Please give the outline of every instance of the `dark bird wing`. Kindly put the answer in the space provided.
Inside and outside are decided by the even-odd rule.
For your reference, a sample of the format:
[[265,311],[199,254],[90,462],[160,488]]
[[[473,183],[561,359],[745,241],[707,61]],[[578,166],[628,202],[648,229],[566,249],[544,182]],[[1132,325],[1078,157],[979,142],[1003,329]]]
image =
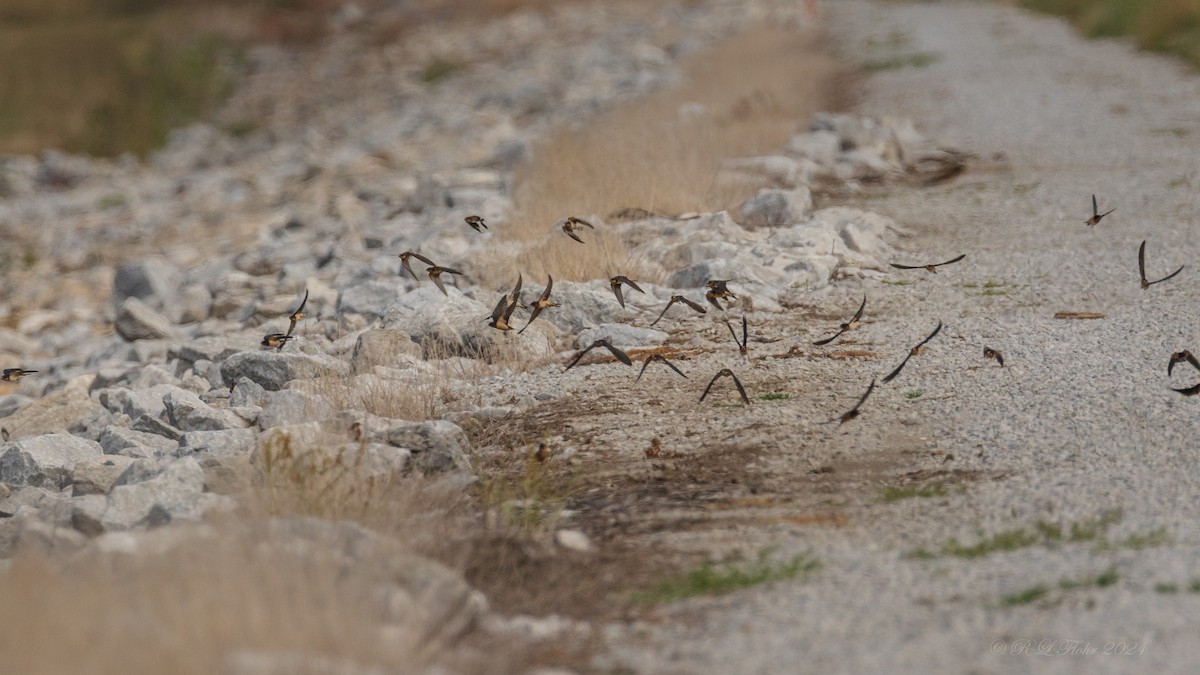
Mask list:
[[888,264],[894,268],[901,269],[924,269],[925,267],[924,265],[912,266],[893,263]]
[[658,355],[658,360],[660,360],[669,367],[681,376],[687,378],[686,374],[685,374],[665,357]]
[[609,343],[606,339],[600,342],[611,354],[627,366],[632,366],[632,360],[625,352]]
[[664,317],[667,312],[676,301],[673,297],[668,303],[660,315],[649,325],[652,327],[657,323]]
[[707,310],[701,305],[685,297],[680,296],[680,300],[691,308],[697,312],[702,314],[707,313]]
[[1182,266],[1168,276],[1167,276],[1152,282],[1147,282],[1151,285],[1163,282],[1168,280],[1174,277],[1180,273],[1184,268],[1184,266]]
[[857,402],[851,410],[852,411],[856,411],[860,409],[863,404],[871,394],[874,388],[876,383],[876,379],[873,379],[865,393],[862,396]]
[[505,323],[511,325],[510,321],[513,313],[520,304],[519,297],[507,297],[508,303],[504,308],[502,317]]
[[713,291],[708,291],[705,296],[708,302],[715,307],[718,311],[723,311],[724,309],[720,304],[717,299],[717,294]]
[[631,280],[626,277],[622,277],[623,283],[627,284],[635,290],[644,294],[644,292],[635,282]]
[[702,394],[699,401],[702,402],[706,397],[708,395],[714,384],[719,378],[728,373],[732,375],[731,371],[726,370],[722,370],[715,375],[710,381]]
[[401,256],[402,265],[403,269],[407,271],[416,281],[419,287],[421,283],[419,277],[415,273],[410,265],[408,258]]
[[442,272],[454,275],[462,275],[464,272],[451,268],[444,267],[440,268]]
[[523,282],[523,276],[519,272],[518,280],[513,290],[510,295],[511,298],[516,299],[519,303],[520,293]]
[[747,405],[749,405],[750,401],[742,384],[735,374],[730,371],[729,374],[733,381],[738,391],[742,401]]
[[815,346],[822,346],[831,343],[845,332],[845,329],[841,329],[831,337],[811,343]]
[[1200,370],[1200,361],[1189,351],[1185,351],[1184,358],[1196,369]]
[[526,325],[522,329],[518,331],[518,335],[519,334],[523,333],[529,326],[538,316],[542,312],[542,307],[539,305],[534,305],[531,315]]
[[430,266],[436,266],[434,262],[430,259],[416,252],[412,252],[411,255],[426,264]]
[[848,323],[853,323],[860,320],[863,314],[865,307],[866,300],[866,296],[864,293],[864,297],[860,306]]
[[731,323],[726,319],[725,324],[729,330],[732,336],[739,348],[743,346],[739,340],[736,332]]
[[446,289],[440,277],[440,273],[435,273],[430,270],[429,276],[430,278],[444,295],[448,296]]
[[610,287],[619,303],[622,308],[625,308],[625,303],[621,287],[621,282],[617,279],[610,280]]
[[1140,245],[1138,255],[1138,259],[1140,278],[1142,284],[1148,284],[1148,282],[1145,274],[1144,255],[1146,244],[1146,240],[1143,240]]
[[924,345],[930,341],[938,335],[943,326],[942,322],[940,320],[938,325],[931,334],[919,343],[916,347],[918,348]]
[[301,313],[304,309],[306,305],[307,301],[309,297],[309,291],[310,290],[306,289],[302,301],[299,306],[292,314],[293,315]]
[[601,344],[601,341],[596,341],[580,352],[569,365],[565,368],[564,372],[571,369],[573,367],[590,351]]
[[574,222],[579,225],[582,225],[589,228],[594,230],[595,228],[591,223],[587,221],[580,218],[575,217]]
[[544,301],[548,299],[550,295],[552,290],[553,282],[552,276],[548,275],[548,282],[546,287],[540,297],[541,300]]
[[1093,193],[1092,197],[1093,207],[1093,217],[1097,219],[1100,215],[1098,209],[1098,203],[1095,195]]
[[1186,396],[1192,396],[1200,393],[1200,383],[1192,387],[1180,389],[1172,389],[1175,391]]
[[900,373],[911,356],[911,352],[909,352],[901,363],[891,372],[882,379],[881,382],[886,384],[896,378]]
[[585,243],[573,230],[568,228],[566,224],[563,225],[562,231],[574,240],[580,243]]
[[741,347],[748,347],[748,322],[744,314],[742,320],[742,338]]
[[966,254],[962,254],[962,255],[947,261],[940,263],[935,264],[934,267],[947,265],[955,263],[960,261],[964,259]]
[[651,362],[656,360],[661,357],[655,354],[652,354],[644,359],[643,364],[641,368],[638,376],[635,381],[635,382],[639,381],[642,376]]
[[494,308],[490,318],[494,324],[503,315],[510,300],[507,295],[502,295]]

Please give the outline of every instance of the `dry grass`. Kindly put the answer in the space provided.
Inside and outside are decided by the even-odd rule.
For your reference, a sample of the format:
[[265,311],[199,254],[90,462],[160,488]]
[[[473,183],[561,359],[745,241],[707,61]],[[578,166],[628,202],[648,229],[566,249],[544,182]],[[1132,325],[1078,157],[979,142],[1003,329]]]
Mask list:
[[834,106],[832,91],[840,70],[832,59],[820,51],[818,36],[762,26],[737,35],[684,62],[684,81],[676,86],[615,109],[584,128],[563,130],[536,148],[532,160],[520,170],[514,193],[515,206],[505,235],[534,243],[520,256],[520,267],[535,278],[548,273],[562,279],[581,280],[604,278],[615,273],[638,274],[639,261],[632,259],[617,235],[599,222],[597,231],[583,230],[584,246],[552,228],[564,216],[603,217],[619,208],[636,207],[667,213],[720,210],[736,206],[755,186],[723,182],[719,177],[721,160],[771,152],[782,146],[791,135],[803,129],[814,112]]

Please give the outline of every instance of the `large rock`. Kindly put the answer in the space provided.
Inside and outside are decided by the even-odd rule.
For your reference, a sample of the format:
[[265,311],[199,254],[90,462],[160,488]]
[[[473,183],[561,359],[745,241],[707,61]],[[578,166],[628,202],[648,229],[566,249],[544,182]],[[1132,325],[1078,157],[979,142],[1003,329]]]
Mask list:
[[168,384],[162,384],[145,389],[113,388],[98,391],[97,398],[100,404],[114,414],[124,414],[135,420],[143,416],[163,418],[166,408],[163,398],[174,392],[186,392],[187,390]]
[[0,482],[17,485],[28,485],[55,488],[63,488],[71,483],[71,473],[77,463],[101,457],[103,452],[99,443],[67,434],[49,434],[5,444],[0,455]]
[[258,422],[262,429],[308,422],[319,422],[332,416],[335,412],[332,406],[323,398],[295,390],[285,389],[272,394],[262,409]]
[[352,313],[374,318],[382,317],[387,308],[395,302],[404,292],[404,283],[400,281],[369,281],[343,289],[339,295],[337,305],[339,313]]
[[488,296],[492,305],[486,306],[452,290],[447,298],[429,284],[406,294],[385,311],[384,326],[408,334],[422,348],[424,359],[434,359],[461,356],[469,358],[491,360],[508,357],[521,359],[552,354],[549,342],[542,333],[531,330],[522,335],[506,334],[488,326],[487,320],[499,294],[494,297]]
[[118,308],[115,324],[117,333],[126,340],[131,342],[141,340],[170,339],[174,333],[171,322],[164,316],[139,299],[131,297],[125,299]]
[[739,208],[741,225],[748,228],[779,227],[790,225],[806,220],[812,214],[813,204],[811,192],[808,188],[803,186],[788,190],[765,189],[743,202]]
[[243,429],[234,429],[211,431],[193,431],[183,434],[180,438],[177,452],[181,455],[197,455],[205,457],[248,457],[257,445],[257,433],[252,429],[247,428]]
[[76,529],[88,535],[96,535],[102,532],[127,530],[135,527],[162,525],[179,520],[198,521],[210,510],[233,508],[231,498],[204,492],[205,474],[197,461],[188,456],[168,463],[138,460],[125,471],[107,496],[89,495],[75,499],[72,521]]
[[383,435],[387,443],[394,446],[407,449],[412,453],[414,467],[425,473],[435,473],[454,470],[470,471],[470,463],[466,450],[468,443],[464,431],[453,423],[441,420],[410,424],[401,424],[390,427]]
[[323,355],[312,355],[270,350],[240,352],[225,359],[220,368],[222,377],[226,384],[233,384],[244,376],[267,390],[276,391],[282,389],[291,380],[311,379],[324,376],[347,374],[346,364],[339,360]]
[[68,387],[61,392],[48,395],[32,402],[0,421],[0,425],[8,430],[12,439],[36,436],[48,433],[66,433],[76,428],[85,420],[92,419],[98,410],[103,410],[102,406],[89,398],[86,389],[82,387]]
[[352,371],[357,374],[369,372],[375,366],[380,365],[395,366],[399,357],[404,356],[421,357],[422,353],[421,347],[405,332],[394,329],[372,329],[359,335],[353,349],[351,360]]
[[174,452],[178,445],[177,441],[169,439],[157,434],[140,431],[114,425],[110,425],[101,432],[99,442],[105,454],[110,455],[121,455],[136,458],[151,458]]
[[183,432],[207,430],[221,430],[248,426],[244,419],[228,410],[215,409],[207,405],[195,393],[180,389],[169,393],[163,399],[168,422]]
[[174,297],[178,288],[178,278],[172,266],[161,258],[152,257],[141,261],[124,265],[117,270],[114,278],[112,297],[115,306],[120,307],[127,298],[135,298],[157,310],[162,310],[170,304]]
[[73,477],[72,495],[77,496],[92,494],[107,494],[116,483],[118,479],[136,459],[131,457],[118,455],[108,455],[103,458],[82,461],[76,464],[72,473]]

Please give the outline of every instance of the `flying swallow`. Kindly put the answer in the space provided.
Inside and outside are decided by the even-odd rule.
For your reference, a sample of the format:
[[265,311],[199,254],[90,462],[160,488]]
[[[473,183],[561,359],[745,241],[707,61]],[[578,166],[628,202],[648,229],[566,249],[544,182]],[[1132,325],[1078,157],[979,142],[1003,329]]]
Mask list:
[[595,341],[577,355],[571,363],[563,370],[569,370],[578,363],[583,356],[593,349],[597,347],[603,346],[615,357],[627,366],[632,366],[632,361],[626,353],[610,343],[607,338],[602,338]]
[[1096,226],[1101,220],[1101,219],[1115,211],[1115,208],[1108,211],[1103,214],[1099,213],[1097,200],[1095,194],[1092,195],[1093,211],[1093,216],[1084,222],[1089,226]]
[[829,421],[828,424],[838,420],[839,425],[856,418],[860,415],[860,408],[870,395],[875,387],[876,381],[873,378],[868,388],[852,409],[843,414],[839,417]]
[[539,463],[544,462],[549,458],[550,454],[549,446],[545,442],[541,442],[533,453],[531,453],[531,457]]
[[548,282],[539,299],[534,302],[531,315],[525,327],[518,331],[518,334],[522,333],[538,316],[545,308],[556,307],[560,305],[549,300],[553,284],[553,278],[548,275]]
[[441,274],[446,273],[454,275],[460,275],[464,273],[454,269],[435,265],[427,269],[427,274],[443,294],[449,296],[441,280]]
[[847,322],[841,323],[838,331],[833,336],[813,343],[814,346],[822,346],[830,343],[846,332],[857,329],[861,324],[861,319],[865,307],[866,297],[864,293],[864,297],[858,309],[851,319]]
[[736,295],[728,289],[727,283],[732,280],[708,280],[705,285],[709,290],[705,293],[706,300],[720,311],[725,310],[718,301],[720,299],[737,299]]
[[988,359],[996,360],[1002,368],[1004,365],[1004,359],[1002,353],[984,345],[983,352],[983,356]]
[[585,226],[591,229],[595,229],[593,225],[586,221],[572,216],[568,216],[561,227],[562,231],[577,242],[586,243],[576,233],[580,226]]
[[18,368],[11,368],[9,369],[4,369],[0,374],[0,380],[8,382],[20,382],[26,374],[36,373],[39,371],[33,370],[25,370]]
[[476,231],[479,232],[488,228],[484,221],[484,218],[476,215],[469,215],[464,220],[469,226]]
[[508,331],[513,329],[510,323],[511,316],[518,305],[509,294],[503,294],[500,298],[491,315],[489,322],[489,326],[502,331]]
[[410,265],[410,258],[414,257],[431,267],[435,266],[434,262],[423,255],[410,251],[406,251],[399,254],[403,267],[416,281],[419,287],[421,282],[419,277],[413,271]]
[[938,325],[930,335],[923,340],[917,345],[911,349],[899,366],[880,381],[885,384],[897,377],[908,361],[913,356],[917,356],[923,352],[925,344],[934,338],[940,331],[943,323],[939,321]]
[[294,336],[278,333],[265,335],[260,344],[265,347],[275,348],[278,350],[282,350],[287,341],[294,339]]
[[717,380],[724,376],[731,377],[739,393],[741,400],[747,405],[751,404],[743,386],[731,369],[721,369],[710,381],[700,398],[701,403],[708,394]]
[[661,314],[655,321],[649,325],[652,326],[659,322],[670,308],[676,303],[683,303],[697,312],[703,314],[708,311],[701,305],[681,295],[673,295]]
[[657,361],[665,364],[681,376],[687,378],[685,374],[665,357],[660,354],[651,354],[644,360],[643,365],[635,382],[640,381],[640,379],[646,370],[650,363]]
[[523,282],[523,277],[519,272],[518,280],[512,292],[507,295],[514,302],[516,307],[525,308],[526,306],[521,299],[521,290]]
[[309,296],[309,291],[307,288],[303,298],[298,308],[289,315],[290,325],[286,335],[291,336],[296,325],[301,320],[306,316],[303,311]]
[[644,293],[644,291],[633,281],[624,276],[615,276],[609,279],[610,286],[621,307],[625,309],[625,302],[621,288],[623,284],[626,284],[636,291]]
[[955,263],[965,258],[965,254],[964,254],[947,261],[941,263],[911,266],[892,263],[888,263],[891,266],[898,269],[924,269],[929,272],[936,274],[937,272],[936,268],[938,267]]
[[1148,281],[1145,272],[1145,252],[1146,242],[1144,239],[1139,248],[1138,260],[1139,264],[1140,280],[1141,288],[1146,290],[1150,286],[1170,279],[1179,274],[1185,266],[1182,266],[1172,273],[1167,276],[1155,281]]
[[742,320],[742,337],[740,341],[732,324],[726,318],[725,323],[739,348],[739,353],[745,358],[748,353],[748,323],[744,314]]
[[1172,374],[1173,369],[1176,364],[1186,361],[1200,371],[1200,361],[1187,350],[1182,350],[1171,355],[1168,366],[1168,377]]

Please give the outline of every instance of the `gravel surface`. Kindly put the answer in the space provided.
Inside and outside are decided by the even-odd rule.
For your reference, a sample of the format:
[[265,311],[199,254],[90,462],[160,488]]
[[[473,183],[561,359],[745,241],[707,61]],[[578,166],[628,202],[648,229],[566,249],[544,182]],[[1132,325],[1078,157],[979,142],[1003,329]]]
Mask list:
[[[805,384],[783,381],[801,392],[779,410],[813,420],[813,404],[830,416],[849,406],[872,377],[885,375],[941,319],[946,327],[893,383],[878,388],[860,418],[837,429],[790,423],[800,448],[774,459],[787,465],[885,458],[867,497],[837,499],[845,524],[740,532],[743,550],[769,545],[778,559],[809,551],[824,564],[811,578],[670,605],[652,621],[610,628],[610,650],[599,658],[601,667],[627,667],[640,672],[972,672],[1193,672],[1200,657],[1194,625],[1200,514],[1200,468],[1195,454],[1200,401],[1170,391],[1200,381],[1191,367],[1165,368],[1172,351],[1198,347],[1194,306],[1200,291],[1194,181],[1199,180],[1200,80],[1175,61],[1137,53],[1123,42],[1084,42],[1062,22],[985,2],[887,3],[849,1],[828,4],[826,18],[846,58],[875,64],[856,113],[914,118],[923,133],[979,156],[982,168],[941,187],[895,189],[855,204],[893,218],[914,235],[895,242],[900,262],[936,262],[966,253],[966,259],[937,273],[893,270],[885,281],[846,281],[813,295],[824,312],[850,315],[865,289],[869,324],[856,336],[861,348],[881,353],[881,359],[823,363]],[[1020,529],[1031,534],[1027,545],[975,557],[944,553],[952,539],[967,547]],[[1137,247],[1145,239],[1151,279],[1187,265],[1181,276],[1143,291],[1138,284]],[[933,496],[880,500],[880,486],[939,484]],[[1088,229],[1091,193],[1116,213]],[[1058,311],[1102,312],[1099,320],[1056,320]],[[806,320],[800,329],[820,338],[834,322]],[[985,344],[1004,353],[1004,369],[981,357]],[[1104,654],[1135,644],[1133,655]],[[777,368],[780,377],[799,376],[797,369]]]

